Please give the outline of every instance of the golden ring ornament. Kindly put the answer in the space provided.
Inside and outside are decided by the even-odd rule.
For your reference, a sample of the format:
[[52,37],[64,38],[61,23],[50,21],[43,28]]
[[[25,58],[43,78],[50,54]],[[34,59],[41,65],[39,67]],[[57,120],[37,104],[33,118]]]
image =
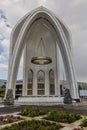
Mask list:
[[31,63],[39,65],[44,65],[52,63],[52,59],[50,57],[44,56],[37,56],[39,57],[34,57],[31,59]]

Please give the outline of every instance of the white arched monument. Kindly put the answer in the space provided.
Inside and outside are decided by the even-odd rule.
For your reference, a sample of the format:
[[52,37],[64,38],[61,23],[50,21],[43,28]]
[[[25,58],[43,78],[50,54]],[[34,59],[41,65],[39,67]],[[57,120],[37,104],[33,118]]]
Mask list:
[[[77,82],[76,82],[74,69],[72,61],[72,53],[70,33],[66,26],[61,20],[60,18],[56,17],[56,15],[47,9],[43,7],[40,7],[32,11],[27,14],[20,20],[18,22],[15,26],[12,31],[10,45],[9,67],[8,74],[8,78],[6,94],[9,89],[13,90],[13,95],[15,98],[15,89],[18,70],[19,65],[22,54],[23,52],[23,84],[22,97],[18,99],[25,102],[26,101],[30,102],[32,99],[34,103],[35,102],[37,101],[44,102],[48,101],[49,103],[50,101],[57,102],[62,101],[62,97],[60,97],[60,92],[59,65],[59,50],[60,50],[62,57],[66,74],[66,77],[68,82],[71,95],[73,99],[79,99],[77,86]],[[41,56],[49,59],[45,59],[45,62],[49,62],[51,63],[43,64],[43,60],[41,64],[36,64],[39,62],[37,58],[38,57],[42,57]]]

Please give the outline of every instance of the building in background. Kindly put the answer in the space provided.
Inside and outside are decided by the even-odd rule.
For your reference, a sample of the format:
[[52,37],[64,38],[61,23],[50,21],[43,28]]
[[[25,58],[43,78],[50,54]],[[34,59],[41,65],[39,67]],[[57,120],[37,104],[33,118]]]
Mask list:
[[[84,99],[85,97],[87,100],[87,83],[85,82],[77,82],[78,89],[79,95],[79,97]],[[15,88],[15,99],[19,99],[17,98],[22,97],[22,92],[23,84],[23,80],[17,80]],[[64,88],[68,88],[69,90],[69,85],[66,80],[60,80],[60,96],[63,97],[64,95]],[[0,79],[0,87],[1,87],[5,86],[6,88],[7,80]]]
[[[81,98],[87,98],[87,83],[85,82],[77,82],[78,90],[80,99]],[[22,91],[23,81],[22,80],[18,80],[16,83],[16,89],[15,94],[16,92],[15,96],[16,100],[17,98],[22,96]],[[64,88],[68,88],[69,90],[69,85],[66,80],[60,80],[60,93],[61,97],[64,97]]]
[[[81,98],[87,98],[87,83],[85,82],[77,82],[78,90],[80,99]],[[16,89],[15,94],[16,92],[15,98],[21,97],[22,95],[22,91],[23,81],[22,80],[18,80],[16,83]],[[60,96],[63,97],[64,97],[64,89],[67,88],[69,89],[69,85],[66,80],[60,80]]]

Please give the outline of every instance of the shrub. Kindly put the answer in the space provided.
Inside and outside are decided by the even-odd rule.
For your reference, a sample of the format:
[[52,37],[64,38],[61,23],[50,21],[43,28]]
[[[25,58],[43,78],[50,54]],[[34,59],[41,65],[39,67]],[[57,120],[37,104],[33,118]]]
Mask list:
[[25,108],[24,108],[21,113],[22,116],[26,116],[31,117],[42,115],[46,114],[48,111],[46,110],[42,111],[40,110],[36,107],[28,108],[29,107]]
[[76,119],[74,115],[75,114],[69,113],[67,119],[68,123],[71,123],[75,121]]
[[21,115],[26,116],[28,115],[28,108],[24,108],[21,113]]
[[23,116],[27,116],[32,117],[40,115],[39,114],[39,109],[35,107],[31,107],[33,108],[24,108],[21,113]]
[[87,117],[85,117],[81,122],[81,126],[83,127],[87,127]]
[[51,123],[47,121],[40,121],[36,120],[32,120],[30,121],[22,121],[21,123],[15,124],[9,127],[2,128],[1,130],[58,130],[63,127],[59,124],[53,123]]
[[75,116],[76,120],[82,119],[81,118],[81,116],[79,114],[75,114]]
[[79,114],[79,116],[75,116],[77,115],[69,112],[59,112],[55,110],[53,112],[52,110],[46,118],[45,116],[45,119],[54,121],[58,122],[71,123],[81,118]]

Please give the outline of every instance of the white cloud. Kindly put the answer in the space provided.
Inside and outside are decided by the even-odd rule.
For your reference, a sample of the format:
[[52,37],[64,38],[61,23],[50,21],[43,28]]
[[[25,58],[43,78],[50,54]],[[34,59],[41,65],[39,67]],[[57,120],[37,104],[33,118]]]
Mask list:
[[1,42],[0,46],[2,47],[3,51],[2,53],[1,51],[1,55],[0,53],[1,57],[4,57],[1,59],[3,64],[3,61],[6,65],[8,63],[9,51],[9,40],[5,39]]
[[7,39],[8,38],[9,39],[11,31],[11,28],[6,26],[6,24],[2,18],[0,21],[0,34],[2,35]]
[[6,58],[2,55],[0,55],[0,61],[4,60]]
[[2,29],[0,28],[1,29],[0,32],[0,33],[4,38],[9,39],[10,39],[10,37],[11,29],[9,28],[3,27]]
[[7,79],[8,69],[8,64],[6,64],[0,63],[0,79]]
[[8,39],[4,39],[1,43],[2,48],[3,46],[4,51],[8,51],[10,43]]
[[8,65],[4,64],[0,64],[0,69],[6,69],[7,70],[8,69]]

